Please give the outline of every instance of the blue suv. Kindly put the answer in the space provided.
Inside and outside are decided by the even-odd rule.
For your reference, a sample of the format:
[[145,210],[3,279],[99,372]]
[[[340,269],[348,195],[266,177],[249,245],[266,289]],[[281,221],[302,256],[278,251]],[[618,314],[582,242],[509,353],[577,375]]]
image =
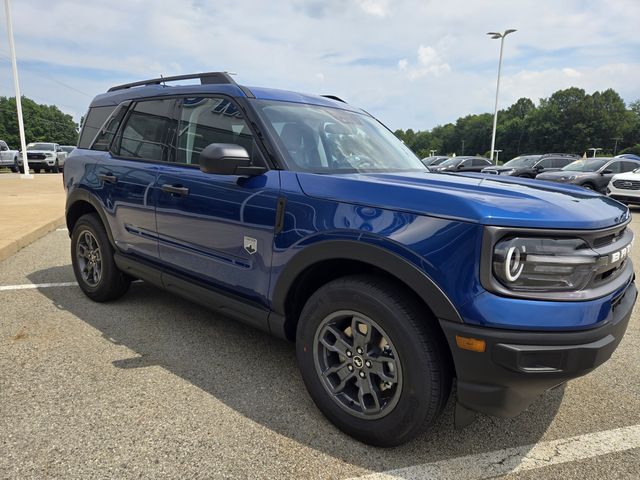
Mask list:
[[81,289],[93,300],[103,302],[123,296],[133,279],[140,279],[295,343],[298,363],[307,389],[318,407],[338,428],[366,443],[382,446],[400,445],[434,423],[456,385],[455,422],[461,426],[471,421],[476,412],[499,416],[516,416],[547,390],[589,372],[609,358],[624,335],[637,294],[630,254],[632,238],[629,210],[616,201],[578,187],[471,173],[431,174],[421,161],[375,118],[333,96],[318,96],[238,85],[228,74],[216,72],[148,80],[115,87],[93,99],[85,119],[77,149],[70,155],[64,170],[72,264]]

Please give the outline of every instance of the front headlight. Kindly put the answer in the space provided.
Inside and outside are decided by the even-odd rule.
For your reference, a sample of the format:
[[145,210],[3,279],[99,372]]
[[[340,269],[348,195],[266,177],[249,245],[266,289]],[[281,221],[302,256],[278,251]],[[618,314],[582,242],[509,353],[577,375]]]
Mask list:
[[575,181],[573,180],[577,179],[578,176],[576,175],[572,175],[570,176],[569,176],[567,180],[570,181]]
[[45,153],[45,156],[48,157],[53,157],[53,153]]
[[539,238],[511,237],[499,241],[494,248],[492,266],[494,276],[505,288],[518,292],[534,292],[538,291],[551,292],[572,291],[581,290],[589,284],[598,270],[608,262],[607,257],[602,257],[588,246],[585,241],[575,238]]
[[508,169],[510,170],[505,170],[500,172],[500,174],[505,175],[512,175],[514,173],[515,169]]

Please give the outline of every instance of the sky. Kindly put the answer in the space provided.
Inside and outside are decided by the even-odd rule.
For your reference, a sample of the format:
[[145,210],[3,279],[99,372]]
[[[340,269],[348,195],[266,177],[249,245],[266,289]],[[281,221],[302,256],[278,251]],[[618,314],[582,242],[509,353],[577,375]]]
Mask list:
[[[640,0],[493,0],[291,0],[287,1],[231,0],[108,0],[12,0],[14,34],[22,94],[40,103],[53,104],[79,121],[93,97],[113,85],[155,77],[206,71],[229,71],[240,84],[336,95],[370,112],[391,128],[426,130],[472,113],[493,112],[500,41],[490,39],[486,32],[518,29],[505,39],[499,105],[505,108],[522,96],[537,101],[559,89],[577,86],[589,92],[613,88],[629,103],[640,98]],[[0,96],[14,96],[4,10],[0,9]]]

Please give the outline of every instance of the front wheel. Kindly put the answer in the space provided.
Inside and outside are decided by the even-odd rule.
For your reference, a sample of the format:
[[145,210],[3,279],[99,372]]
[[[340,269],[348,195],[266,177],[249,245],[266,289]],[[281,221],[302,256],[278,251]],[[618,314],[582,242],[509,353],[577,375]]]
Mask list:
[[17,158],[18,157],[14,158],[14,163],[12,167],[11,166],[11,171],[15,173],[21,172],[20,171],[18,160]]
[[296,347],[298,361],[306,387],[317,406],[329,420],[346,433],[368,444],[387,447],[398,445],[407,441],[434,422],[449,397],[451,386],[451,371],[444,338],[425,308],[396,284],[383,278],[352,275],[330,282],[314,293],[303,308],[297,332]]
[[96,214],[85,214],[74,225],[71,241],[71,256],[74,273],[80,287],[87,296],[95,301],[102,302],[117,299],[126,293],[130,284],[130,278],[118,269],[114,261],[114,252],[101,221]]
[[52,172],[55,173],[59,173],[60,171],[58,160],[57,159],[53,168],[52,166]]

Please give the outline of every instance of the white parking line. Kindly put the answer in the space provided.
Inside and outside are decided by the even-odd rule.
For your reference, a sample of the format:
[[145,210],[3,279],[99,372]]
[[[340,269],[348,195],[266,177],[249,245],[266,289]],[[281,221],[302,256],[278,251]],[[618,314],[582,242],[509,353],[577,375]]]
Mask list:
[[67,231],[69,230],[65,227],[61,228],[57,228],[56,231]]
[[61,282],[57,283],[51,283],[31,284],[9,285],[0,286],[0,291],[2,291],[32,289],[48,288],[55,287],[59,287],[78,286],[78,282]]
[[483,479],[575,461],[586,459],[606,454],[640,448],[640,424],[626,427],[524,446],[455,458],[378,473],[369,474],[358,478],[357,480],[392,480],[401,479],[405,480],[416,479],[424,480],[435,479]]

